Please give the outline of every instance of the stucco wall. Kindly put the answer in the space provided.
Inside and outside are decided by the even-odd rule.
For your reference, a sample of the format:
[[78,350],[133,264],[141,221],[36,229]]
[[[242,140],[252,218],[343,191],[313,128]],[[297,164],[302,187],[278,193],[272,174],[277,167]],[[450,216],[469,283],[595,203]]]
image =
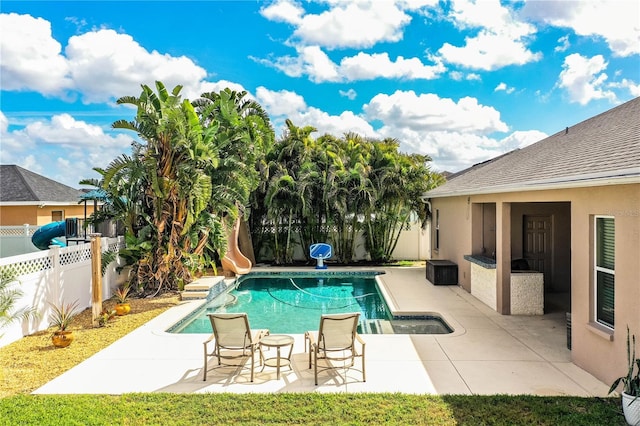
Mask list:
[[[41,208],[35,205],[29,206],[0,206],[0,226],[18,226],[26,224],[41,226],[52,222],[52,211],[63,211],[63,219],[76,217],[83,218],[85,213],[83,204],[75,205],[46,205]],[[93,205],[87,205],[87,217],[93,212]]]
[[435,220],[435,215],[436,209],[440,210],[439,218],[440,236],[440,247],[436,250],[435,243],[435,222],[432,222],[431,231],[432,238],[431,249],[431,259],[449,260],[455,262],[458,266],[458,278],[459,284],[468,291],[471,292],[470,279],[470,266],[468,261],[464,260],[463,255],[471,253],[471,204],[467,202],[467,197],[453,197],[444,199],[435,199],[432,204],[433,220]]
[[[564,249],[560,263],[570,262],[570,272],[564,271],[560,283],[570,281],[571,286],[572,336],[572,361],[606,383],[623,374],[626,361],[626,326],[640,339],[640,184],[628,184],[584,188],[452,197],[430,199],[433,211],[440,209],[440,250],[431,252],[434,259],[449,259],[459,264],[459,279],[462,286],[470,292],[470,263],[462,259],[465,254],[471,254],[472,229],[471,225],[472,209],[478,203],[495,203],[499,210],[504,203],[511,203],[511,221],[520,214],[519,209],[527,206],[513,203],[569,203],[570,221],[563,220],[563,234],[556,233],[555,237],[569,236],[570,246]],[[593,324],[593,276],[591,263],[593,255],[593,215],[609,215],[615,218],[616,239],[615,268],[615,305],[615,332]],[[564,209],[557,210],[559,217],[565,216]],[[513,229],[522,225],[512,223],[512,239],[514,234]],[[512,252],[516,249],[512,240]],[[498,265],[502,264],[498,258]]]
[[497,305],[496,282],[496,269],[485,268],[471,262],[470,268],[471,272],[471,281],[473,284],[471,292],[472,295],[496,311]]
[[[572,238],[572,358],[574,362],[608,384],[625,373],[626,357],[626,326],[630,327],[632,333],[640,339],[640,184],[615,187],[604,187],[584,189],[576,192],[571,211]],[[593,257],[593,215],[604,215],[613,216],[615,220],[615,332],[604,330],[592,323],[593,313],[593,299],[592,295],[593,275],[590,264]]]

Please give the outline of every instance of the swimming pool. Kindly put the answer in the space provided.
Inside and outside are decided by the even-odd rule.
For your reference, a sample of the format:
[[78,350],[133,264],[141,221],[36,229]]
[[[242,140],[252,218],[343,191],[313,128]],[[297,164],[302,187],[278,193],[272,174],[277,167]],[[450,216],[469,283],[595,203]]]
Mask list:
[[247,312],[252,329],[268,328],[271,333],[300,334],[308,330],[317,330],[321,314],[360,312],[359,332],[363,334],[397,334],[401,333],[440,334],[452,332],[440,318],[432,316],[424,317],[393,317],[380,293],[376,277],[380,272],[368,271],[366,272],[332,273],[328,272],[296,273],[249,274],[240,278],[231,291],[223,292],[168,330],[172,333],[211,333],[211,325],[207,314],[214,312]]

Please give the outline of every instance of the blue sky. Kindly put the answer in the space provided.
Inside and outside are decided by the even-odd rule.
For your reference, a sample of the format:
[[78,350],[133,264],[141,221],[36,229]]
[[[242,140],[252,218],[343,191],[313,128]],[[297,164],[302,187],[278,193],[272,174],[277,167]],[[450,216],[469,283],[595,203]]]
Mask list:
[[640,95],[640,1],[490,1],[387,0],[165,1],[50,1],[4,1],[0,4],[1,66],[0,163],[18,165],[76,188],[80,179],[97,176],[92,167],[104,167],[121,153],[127,153],[135,134],[110,129],[112,121],[133,118],[134,110],[114,103],[119,96],[140,95],[140,85],[162,80],[167,87],[183,84],[183,96],[194,100],[200,93],[224,89],[245,90],[266,108],[280,137],[286,117],[299,126],[311,125],[319,129],[315,135],[354,132],[373,138],[393,137],[400,141],[402,151],[431,155],[433,170],[454,172],[541,139]]

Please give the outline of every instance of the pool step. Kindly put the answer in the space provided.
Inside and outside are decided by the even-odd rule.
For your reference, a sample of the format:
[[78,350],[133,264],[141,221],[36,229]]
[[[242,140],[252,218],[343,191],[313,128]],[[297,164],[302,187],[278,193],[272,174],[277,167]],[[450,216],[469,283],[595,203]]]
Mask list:
[[365,320],[360,322],[362,329],[363,334],[394,334],[394,331],[391,325],[390,321],[386,320],[373,319],[371,320]]
[[190,300],[203,299],[207,297],[211,288],[220,282],[224,280],[224,276],[206,276],[200,278],[193,282],[185,285],[184,291],[181,292],[181,296],[182,300]]

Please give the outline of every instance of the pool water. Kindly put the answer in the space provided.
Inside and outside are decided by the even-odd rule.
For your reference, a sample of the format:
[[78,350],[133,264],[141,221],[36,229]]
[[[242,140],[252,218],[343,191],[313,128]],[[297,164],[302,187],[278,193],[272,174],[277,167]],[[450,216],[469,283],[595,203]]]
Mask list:
[[225,312],[232,313],[247,312],[251,329],[269,329],[271,333],[301,334],[309,330],[318,330],[321,314],[361,312],[358,331],[363,334],[434,334],[451,333],[450,329],[438,317],[412,317],[399,319],[392,316],[379,292],[375,277],[378,273],[368,273],[356,274],[352,273],[347,275],[335,275],[335,274],[304,276],[292,274],[287,276],[253,277],[249,275],[240,279],[236,288],[227,293],[222,293],[168,331],[178,333],[212,333],[211,325],[207,314],[215,312]]

